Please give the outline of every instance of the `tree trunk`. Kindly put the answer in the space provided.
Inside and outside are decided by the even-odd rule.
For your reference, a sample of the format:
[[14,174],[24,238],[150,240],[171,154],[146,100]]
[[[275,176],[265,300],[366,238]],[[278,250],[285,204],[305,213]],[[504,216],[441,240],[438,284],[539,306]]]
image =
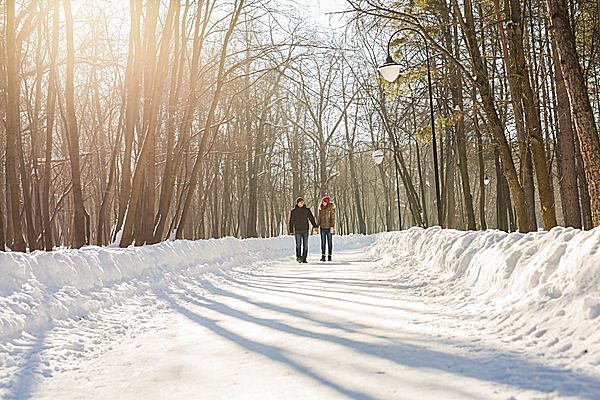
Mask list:
[[116,172],[116,167],[118,155],[118,151],[120,147],[121,138],[117,137],[115,142],[111,156],[109,171],[108,181],[102,195],[101,204],[98,212],[97,235],[96,244],[100,246],[106,243],[108,232],[105,232],[106,219],[106,215],[110,199],[110,195],[114,184]]
[[[185,158],[184,155],[187,151],[189,147],[190,137],[190,131],[192,127],[193,118],[200,96],[196,93],[197,79],[191,79],[187,96],[187,102],[183,118],[179,126],[179,133],[177,143],[174,150],[174,159],[171,163],[167,163],[165,167],[165,178],[174,174],[180,167]],[[198,73],[200,61],[200,55],[202,50],[213,3],[207,1],[206,3],[200,2],[197,9],[194,27],[194,37],[190,73],[190,77],[196,77]],[[156,234],[154,240],[158,241],[160,237],[164,237],[164,229],[167,217],[174,195],[175,189],[174,185],[175,179],[163,179],[159,204],[159,214],[156,219],[159,223],[155,229]],[[181,66],[185,64],[184,54],[186,35],[182,35],[182,53]],[[180,214],[178,210],[172,220],[172,223],[177,223]],[[202,13],[202,7],[205,3],[205,11]],[[187,7],[184,15],[187,15]]]
[[[159,107],[162,99],[162,92],[164,85],[164,70],[166,66],[169,44],[171,39],[175,7],[174,3],[170,3],[161,41],[158,62],[152,62],[155,52],[155,40],[150,40],[144,44],[146,62],[153,65],[147,65],[144,72],[145,86],[145,114],[143,144],[135,170],[132,183],[127,215],[125,219],[120,246],[125,247],[135,240],[136,245],[153,242],[154,236],[155,162],[155,155],[156,133],[158,122]],[[158,3],[148,5],[147,19],[144,36],[155,35],[156,22],[158,15]]]
[[69,141],[69,155],[71,168],[72,182],[73,205],[74,209],[73,218],[73,246],[79,248],[86,244],[86,222],[88,217],[84,206],[80,172],[80,165],[79,134],[76,115],[74,91],[74,51],[73,26],[73,17],[71,11],[71,0],[63,0],[63,7],[65,12],[67,45],[67,67],[65,89],[65,94],[67,114],[67,129]]
[[494,159],[495,161],[496,183],[496,228],[508,232],[509,230],[509,224],[507,210],[507,203],[509,203],[505,197],[505,189],[504,176],[502,173],[501,161],[499,155],[499,153],[497,149],[494,150],[495,155]]
[[258,210],[258,178],[257,174],[261,171],[258,170],[258,157],[260,143],[264,126],[262,121],[259,122],[260,125],[257,130],[257,138],[253,137],[252,133],[250,116],[248,114],[246,124],[247,128],[246,132],[248,144],[249,146],[247,150],[248,182],[248,202],[247,207],[248,215],[246,221],[245,232],[244,236],[253,238],[258,236],[257,228]]
[[6,127],[6,155],[5,168],[7,191],[6,189],[7,202],[10,206],[10,212],[9,217],[12,223],[12,240],[9,239],[10,247],[15,251],[26,252],[26,245],[23,236],[23,232],[20,214],[20,203],[19,188],[17,172],[17,156],[18,148],[17,144],[20,136],[19,108],[20,86],[20,78],[18,72],[18,50],[16,46],[15,0],[7,0],[6,7],[6,40],[7,62],[7,79],[8,83],[6,96],[7,102]]
[[0,200],[0,251],[5,251],[5,246],[6,242],[5,240],[4,219],[4,215],[5,215],[2,208],[2,203]]
[[548,168],[538,108],[535,95],[529,77],[530,76],[524,54],[523,43],[523,33],[521,23],[520,3],[514,0],[510,0],[511,19],[513,23],[509,27],[509,38],[511,38],[511,46],[516,63],[516,70],[522,98],[525,120],[529,135],[529,144],[531,148],[532,160],[534,164],[540,200],[542,219],[545,231],[557,226],[554,196]]
[[300,138],[300,125],[302,113],[302,104],[300,96],[298,95],[298,99],[295,108],[297,111],[289,134],[287,138],[290,144],[289,154],[292,183],[292,194],[293,198],[292,203],[295,199],[295,197],[302,195],[304,189],[304,185],[301,172],[300,156],[303,152],[302,145]]
[[558,55],[570,103],[572,116],[575,123],[575,128],[579,139],[580,149],[584,164],[584,170],[589,192],[593,226],[600,226],[600,142],[592,108],[588,96],[587,88],[578,58],[576,47],[575,38],[569,21],[568,4],[566,0],[547,0],[548,11],[551,22],[550,26],[553,40],[555,41]]
[[[394,160],[396,171],[404,186],[406,193],[410,211],[413,217],[414,223],[418,226],[424,227],[423,214],[419,201],[419,197],[416,192],[410,175],[407,169],[405,161],[401,151],[398,139],[393,129],[385,102],[385,96],[378,103],[377,111],[380,115],[384,128],[388,135],[389,139],[392,143],[394,155]],[[399,187],[399,183],[397,183],[396,191],[398,195],[397,198],[398,202],[399,222],[401,227]]]
[[[476,229],[475,215],[468,171],[467,156],[467,144],[464,119],[462,118],[463,96],[463,82],[457,65],[453,63],[448,64],[450,79],[450,87],[453,104],[457,119],[455,124],[456,144],[456,151],[458,159],[458,165],[464,202],[464,207],[467,217],[467,227],[470,231]],[[450,10],[446,2],[441,2],[443,20],[447,27],[443,30],[446,48],[451,49],[449,52],[453,52],[455,57],[459,58],[460,54],[458,27],[458,23],[456,15],[450,15]]]
[[[476,75],[475,83],[479,91],[482,101],[482,106],[488,119],[488,127],[497,145],[500,156],[502,160],[502,167],[503,175],[505,176],[515,203],[518,224],[520,231],[525,232],[529,231],[529,220],[523,188],[520,184],[512,156],[511,150],[504,132],[503,125],[498,116],[490,86],[487,70],[479,49],[476,35],[471,2],[470,0],[466,0],[464,6],[466,18],[461,23],[465,34],[469,52],[472,60],[474,71]],[[453,0],[454,8],[459,12],[457,1]]]
[[[410,208],[414,221],[417,226],[424,226],[423,214],[416,191],[409,173],[396,136],[390,129],[389,134],[392,140],[394,151],[394,157],[398,171],[406,192]],[[399,183],[397,186],[397,190],[399,190]]]
[[51,165],[52,153],[53,130],[55,117],[57,76],[56,65],[56,60],[58,52],[59,34],[59,7],[58,0],[53,0],[53,22],[51,48],[49,56],[50,61],[47,93],[45,155],[42,194],[42,211],[44,244],[45,250],[50,251],[53,249],[53,235],[49,209],[50,201],[50,186],[52,175]]
[[[518,160],[520,160],[519,175],[523,188],[529,220],[528,231],[537,231],[537,225],[535,193],[535,186],[533,176],[533,167],[531,151],[529,143],[529,128],[526,122],[521,81],[525,71],[519,71],[516,65],[517,61],[514,39],[514,29],[512,32],[510,44],[503,26],[499,24],[498,29],[498,34],[502,48],[502,57],[507,74],[507,78],[513,112],[519,150]],[[496,14],[496,18],[508,18],[501,13],[500,8],[499,1],[497,0],[494,3]]]
[[[498,31],[503,50],[503,58],[510,90],[514,113],[517,120],[517,128],[521,127],[520,139],[521,152],[525,157],[525,175],[522,179],[526,187],[528,156],[529,149],[531,149],[532,161],[534,161],[544,229],[549,230],[556,225],[556,218],[553,192],[550,182],[538,108],[535,99],[529,78],[529,71],[524,57],[522,20],[519,2],[512,0],[506,0],[505,12],[501,11],[499,1],[495,0],[496,17],[500,20],[509,20],[506,24],[499,25]],[[528,209],[533,212],[535,208],[534,196],[531,194],[528,198]],[[535,214],[530,215],[530,229],[534,229]]]
[[[476,230],[475,214],[473,204],[473,197],[471,192],[470,181],[468,172],[467,149],[467,142],[465,132],[465,125],[462,116],[462,111],[459,110],[459,119],[456,125],[456,135],[458,158],[458,165],[461,179],[462,191],[465,203],[465,207],[467,216],[467,228],[470,230]],[[461,95],[457,97],[455,105],[462,109],[462,92]]]
[[553,41],[552,51],[554,64],[556,95],[556,105],[558,117],[558,123],[557,136],[558,148],[557,155],[561,202],[564,222],[564,226],[570,227],[581,228],[582,224],[581,211],[577,183],[575,137],[571,117],[569,101],[556,48]]
[[[252,105],[250,101],[250,91],[247,90],[245,94],[245,104],[244,114],[245,120],[242,125],[245,127],[244,132],[247,145],[247,159],[246,163],[248,176],[248,203],[246,207],[248,214],[246,220],[245,233],[244,237],[257,237],[258,199],[258,179],[257,175],[260,171],[258,169],[258,161],[263,133],[264,128],[265,108],[267,104],[267,98],[262,105],[263,110],[260,116],[259,125],[256,131],[257,135],[253,135],[252,122],[252,114],[250,108]],[[245,71],[244,86],[250,87],[250,71],[251,63],[245,64]],[[248,46],[248,31],[245,32],[246,48],[246,57],[250,59],[250,46]]]
[[483,144],[482,135],[481,131],[479,127],[477,115],[477,108],[474,111],[474,128],[477,139],[477,143],[478,163],[479,171],[478,175],[479,183],[480,196],[479,209],[480,229],[485,230],[489,227],[487,226],[486,213],[486,189],[489,184],[489,180],[486,186],[485,181],[486,176],[483,155]]
[[593,228],[591,207],[591,203],[588,188],[586,177],[584,171],[584,164],[580,149],[579,141],[575,139],[576,163],[576,168],[578,179],[578,186],[581,202],[582,217],[583,225],[584,229],[588,230]]
[[[423,166],[419,142],[415,137],[415,148],[419,185],[421,198],[420,199],[420,213],[422,221],[422,225],[421,226],[425,227],[429,226],[429,220],[427,202],[427,197],[425,191],[425,183],[423,170]],[[417,125],[417,121],[415,109],[416,108],[412,107],[412,117],[413,123],[416,128]]]
[[384,165],[380,163],[377,167],[380,177],[382,181],[382,185],[384,190],[385,210],[385,231],[389,231],[393,230],[392,226],[393,227],[391,211],[391,203],[390,199],[391,195],[387,177],[385,172]]
[[[30,174],[31,180],[32,214],[30,223],[34,245],[30,245],[30,249],[39,249],[43,248],[43,231],[42,227],[40,181],[39,164],[39,157],[41,143],[43,136],[40,124],[41,119],[42,91],[43,76],[45,72],[43,56],[42,52],[37,51],[35,58],[36,73],[35,92],[35,97],[32,116],[30,116],[31,126],[31,169]],[[38,24],[36,34],[36,42],[38,49],[43,48],[43,24]]]
[[[160,184],[161,186],[157,214],[154,219],[154,235],[151,243],[159,243],[165,236],[165,229],[168,216],[171,208],[171,204],[175,179],[175,147],[176,127],[175,122],[180,94],[183,83],[183,69],[185,65],[186,46],[187,38],[185,32],[187,32],[187,18],[190,6],[190,2],[186,2],[186,6],[184,12],[181,24],[181,29],[179,29],[180,11],[179,4],[176,8],[174,42],[175,48],[173,53],[175,60],[172,67],[171,84],[169,92],[169,96],[168,113],[166,127],[167,142],[165,152],[165,165]],[[196,76],[197,69],[191,68],[189,77]],[[191,88],[196,79],[191,79],[189,83]],[[194,37],[195,42],[198,38],[197,30]],[[198,17],[196,26],[199,26],[200,14]],[[193,65],[198,63],[194,60],[192,64]],[[189,98],[191,102],[193,96]]]
[[[367,231],[361,198],[362,191],[360,189],[357,176],[356,167],[354,156],[354,134],[350,135],[350,128],[346,122],[346,139],[348,147],[348,161],[350,169],[350,173],[351,185],[353,193],[353,199],[356,207],[358,223],[359,228],[358,233],[366,235]],[[354,130],[356,129],[357,125],[354,125]]]
[[139,105],[141,67],[142,55],[142,51],[140,31],[140,24],[142,4],[142,0],[130,0],[130,13],[131,25],[129,37],[129,50],[125,81],[126,100],[124,131],[123,137],[125,142],[125,147],[123,155],[123,163],[119,196],[119,206],[116,226],[113,238],[115,241],[117,233],[123,229],[123,223],[128,207],[128,202],[131,192],[131,174],[133,145]]
[[456,206],[455,183],[455,153],[454,155],[455,145],[454,132],[451,132],[451,128],[446,130],[445,135],[445,149],[441,146],[442,152],[446,152],[445,161],[446,166],[445,169],[443,192],[442,197],[445,223],[444,227],[446,228],[457,229],[457,213]]
[[[158,60],[156,59],[157,35],[156,30],[160,5],[160,0],[146,1],[147,12],[145,20],[143,41],[144,53],[144,102],[142,132],[142,151],[145,155],[144,159],[140,156],[134,174],[132,190],[141,190],[143,194],[139,201],[139,212],[134,220],[135,244],[141,245],[153,242],[154,232],[155,205],[156,193],[156,142],[158,121],[166,76],[166,66],[168,62],[169,48],[173,30],[174,11],[178,6],[178,2],[169,2],[168,13],[163,27]],[[137,187],[135,174],[139,173],[142,175]]]
[[425,191],[426,187],[423,170],[423,165],[421,153],[420,146],[417,140],[415,140],[415,148],[417,167],[418,178],[419,182],[420,200],[419,206],[421,211],[420,211],[423,227],[428,227],[429,225],[428,207],[427,200],[426,192]]
[[21,180],[21,185],[23,193],[23,209],[25,216],[26,225],[25,234],[29,251],[33,251],[37,249],[35,230],[33,215],[33,207],[31,185],[31,169],[29,163],[26,162],[22,142],[20,134],[17,140],[17,147],[19,163],[21,170],[20,176]]

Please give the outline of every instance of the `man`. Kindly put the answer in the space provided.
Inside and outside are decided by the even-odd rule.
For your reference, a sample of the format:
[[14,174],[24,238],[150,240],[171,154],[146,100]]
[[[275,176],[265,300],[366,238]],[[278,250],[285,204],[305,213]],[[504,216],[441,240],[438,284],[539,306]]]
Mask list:
[[316,222],[310,208],[306,207],[304,200],[301,196],[296,199],[296,204],[294,208],[291,212],[288,227],[288,232],[295,235],[296,249],[296,260],[300,263],[307,263],[309,228],[309,220],[315,230],[317,226]]

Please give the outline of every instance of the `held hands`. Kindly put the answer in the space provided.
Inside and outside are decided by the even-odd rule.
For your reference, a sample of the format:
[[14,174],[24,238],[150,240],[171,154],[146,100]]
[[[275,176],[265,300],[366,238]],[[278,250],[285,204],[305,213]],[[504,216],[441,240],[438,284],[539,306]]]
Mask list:
[[[318,227],[313,227],[312,230],[312,234],[318,234],[320,232],[320,228]],[[332,235],[335,234],[335,228],[333,227],[329,228],[329,229]]]

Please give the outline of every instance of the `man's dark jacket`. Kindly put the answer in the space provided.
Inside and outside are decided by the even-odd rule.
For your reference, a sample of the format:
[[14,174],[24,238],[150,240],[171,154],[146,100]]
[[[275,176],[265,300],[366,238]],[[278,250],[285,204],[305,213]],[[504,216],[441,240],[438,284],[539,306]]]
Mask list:
[[309,219],[312,224],[314,228],[317,226],[316,222],[310,208],[306,207],[306,205],[299,207],[297,204],[291,212],[288,227],[288,231],[290,234],[309,230]]

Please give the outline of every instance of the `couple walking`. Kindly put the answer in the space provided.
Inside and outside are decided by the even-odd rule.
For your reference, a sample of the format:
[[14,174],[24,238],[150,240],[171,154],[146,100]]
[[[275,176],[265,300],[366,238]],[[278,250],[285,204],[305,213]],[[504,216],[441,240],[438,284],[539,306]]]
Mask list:
[[324,196],[321,201],[318,211],[317,222],[310,209],[306,206],[303,198],[299,196],[296,200],[296,204],[294,208],[291,212],[288,227],[289,235],[294,234],[296,243],[296,260],[300,263],[307,263],[309,228],[309,220],[313,227],[313,231],[319,230],[321,238],[321,261],[326,261],[326,244],[328,252],[327,260],[331,262],[332,246],[332,237],[335,225],[335,210],[336,206],[332,202],[330,196]]

